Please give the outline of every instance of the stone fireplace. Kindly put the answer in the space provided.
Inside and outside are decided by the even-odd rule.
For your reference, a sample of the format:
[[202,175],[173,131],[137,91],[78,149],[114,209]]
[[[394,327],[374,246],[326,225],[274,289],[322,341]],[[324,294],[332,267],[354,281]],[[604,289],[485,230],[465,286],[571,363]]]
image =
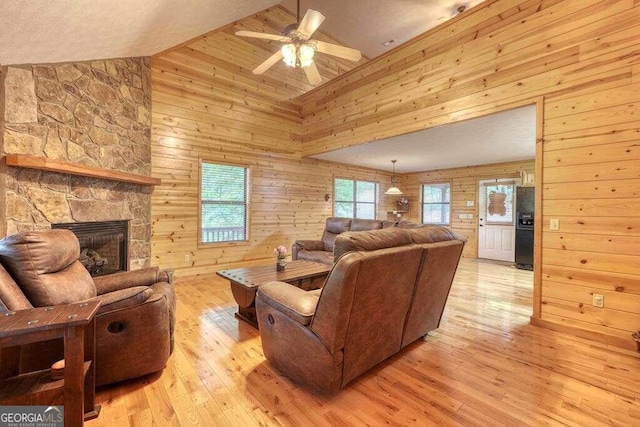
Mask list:
[[129,240],[128,234],[129,226],[129,221],[111,221],[51,224],[52,229],[67,229],[73,232],[79,240],[80,246],[80,261],[92,276],[100,276],[128,270],[129,266],[128,246]]
[[[149,176],[151,172],[150,116],[151,112],[151,76],[149,58],[126,58],[93,61],[53,64],[5,66],[0,68],[0,155],[28,156],[112,172]],[[49,228],[57,224],[128,221],[128,256],[124,263],[132,270],[149,266],[151,261],[151,186],[97,177],[70,175],[62,169],[54,172],[6,165],[3,161],[0,176],[0,229],[7,235],[22,231]]]

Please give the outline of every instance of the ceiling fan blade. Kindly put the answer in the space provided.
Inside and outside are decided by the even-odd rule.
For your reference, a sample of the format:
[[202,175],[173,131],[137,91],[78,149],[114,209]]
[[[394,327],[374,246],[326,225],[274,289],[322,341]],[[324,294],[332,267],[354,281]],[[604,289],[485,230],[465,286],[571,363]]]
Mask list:
[[310,84],[314,86],[318,85],[323,82],[322,81],[322,77],[321,77],[316,65],[313,61],[309,66],[303,67],[303,69],[308,79]]
[[312,9],[308,9],[298,27],[297,31],[305,36],[305,40],[309,38],[319,27],[326,18],[323,14],[319,12]]
[[338,45],[328,43],[317,40],[312,40],[316,47],[316,51],[345,59],[353,61],[358,61],[362,58],[361,52],[355,49],[350,48]]
[[250,31],[241,30],[234,33],[239,36],[248,37],[258,38],[263,39],[287,42],[291,41],[290,37],[286,37],[281,35],[262,33]]
[[281,50],[279,50],[275,53],[256,68],[253,70],[253,74],[262,74],[284,57]]

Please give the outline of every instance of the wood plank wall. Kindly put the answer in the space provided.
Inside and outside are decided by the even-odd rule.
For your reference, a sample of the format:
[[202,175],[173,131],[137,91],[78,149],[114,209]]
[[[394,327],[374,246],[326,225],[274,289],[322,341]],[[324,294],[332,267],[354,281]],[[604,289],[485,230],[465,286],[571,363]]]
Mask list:
[[[519,178],[522,170],[530,174],[534,173],[534,160],[514,162],[437,170],[403,175],[401,188],[406,195],[410,195],[410,216],[413,221],[420,222],[421,216],[421,185],[428,183],[449,182],[451,186],[451,229],[464,236],[468,239],[463,252],[464,257],[477,257],[478,189],[478,181],[482,179],[490,179],[500,177],[510,177]],[[471,219],[467,218],[463,219],[459,218],[459,214],[474,215]],[[474,206],[470,207],[466,205],[466,201],[474,201]]]
[[[489,0],[449,22],[303,96],[303,155],[309,155],[490,113],[543,98],[542,144],[539,152],[542,214],[544,219],[542,235],[542,278],[537,291],[535,323],[632,348],[631,332],[640,329],[640,165],[638,104],[640,100],[640,0]],[[593,293],[605,295],[604,309],[591,306]],[[560,218],[560,231],[549,231],[549,218]]]
[[[162,179],[162,185],[155,188],[152,198],[153,237],[152,249],[154,265],[175,268],[178,275],[212,273],[219,269],[273,258],[272,249],[279,244],[289,246],[297,239],[319,239],[326,218],[332,214],[333,176],[374,181],[387,184],[391,173],[301,158],[301,105],[298,96],[310,89],[301,70],[277,65],[261,76],[252,75],[251,70],[270,55],[280,44],[238,37],[232,34],[239,28],[277,33],[296,17],[278,7],[263,12],[154,57],[152,63],[153,103],[152,156],[153,176]],[[199,158],[214,161],[241,163],[251,167],[251,183],[250,244],[232,245],[198,248],[197,231]],[[319,70],[327,79],[358,65],[318,55]],[[386,200],[383,196],[379,215],[386,216]],[[319,38],[332,43],[336,41],[319,32]],[[330,194],[331,199],[325,202],[325,194]]]

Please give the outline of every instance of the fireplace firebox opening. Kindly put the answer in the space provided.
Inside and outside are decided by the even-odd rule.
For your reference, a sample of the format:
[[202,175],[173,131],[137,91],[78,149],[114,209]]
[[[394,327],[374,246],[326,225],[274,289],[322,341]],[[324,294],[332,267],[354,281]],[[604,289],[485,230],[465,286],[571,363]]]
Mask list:
[[54,229],[68,229],[76,235],[80,243],[80,261],[92,276],[100,276],[128,270],[129,266],[128,248],[129,236],[129,220],[120,221],[87,222],[77,223],[60,223],[50,225]]

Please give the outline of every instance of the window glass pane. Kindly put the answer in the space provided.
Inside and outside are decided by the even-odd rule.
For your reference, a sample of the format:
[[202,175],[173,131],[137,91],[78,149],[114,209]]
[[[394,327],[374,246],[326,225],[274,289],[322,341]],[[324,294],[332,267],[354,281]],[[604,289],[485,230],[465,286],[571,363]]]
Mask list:
[[334,201],[334,215],[340,217],[375,219],[376,215],[378,184],[374,182],[352,180],[335,178]]
[[443,183],[441,184],[429,184],[423,186],[423,203],[437,203],[450,202],[450,191],[448,183]]
[[335,205],[335,216],[340,217],[346,217],[353,218],[354,216],[354,204],[352,203],[336,202]]
[[201,210],[200,214],[201,234],[200,238],[201,243],[211,243],[247,240],[247,199],[248,169],[244,167],[201,162]]
[[335,179],[335,195],[334,197],[336,201],[353,201],[354,193],[353,187],[355,182],[351,180],[339,179]]
[[356,216],[357,218],[368,219],[375,219],[375,204],[369,203],[357,203],[357,212]]
[[426,224],[449,225],[450,223],[450,183],[434,183],[432,184],[426,184],[422,186],[423,197],[422,222]]
[[372,182],[356,181],[356,201],[361,202],[366,202],[375,203],[376,199],[376,184]]
[[246,209],[244,205],[203,204],[202,209],[202,242],[207,243],[229,241],[239,241],[246,240],[245,219],[245,215]]
[[423,211],[423,223],[431,224],[448,225],[449,223],[449,213],[450,205],[446,204],[425,204]]
[[497,183],[495,184],[485,186],[486,204],[486,222],[494,224],[512,224],[514,220],[513,203],[514,184],[503,184]]

